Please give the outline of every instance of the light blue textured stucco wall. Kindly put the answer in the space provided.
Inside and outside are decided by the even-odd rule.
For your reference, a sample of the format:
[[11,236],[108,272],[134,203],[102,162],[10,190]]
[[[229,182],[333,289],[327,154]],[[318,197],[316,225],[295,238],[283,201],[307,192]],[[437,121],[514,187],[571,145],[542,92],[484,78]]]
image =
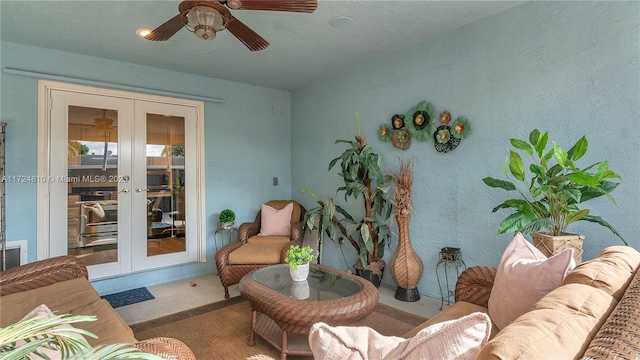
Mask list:
[[[423,43],[359,65],[335,76],[298,89],[292,93],[292,189],[295,197],[308,208],[315,206],[311,196],[295,193],[301,188],[311,188],[321,198],[333,196],[341,182],[336,170],[327,172],[327,164],[345,149],[344,144],[333,144],[336,139],[352,139],[355,134],[354,112],[359,112],[363,132],[376,152],[382,154],[388,167],[397,171],[399,156],[416,159],[413,198],[415,209],[410,225],[412,245],[424,262],[424,273],[419,286],[420,293],[439,297],[435,271],[439,249],[446,246],[461,247],[466,265],[496,265],[512,235],[496,235],[498,224],[509,212],[491,213],[492,208],[509,197],[507,192],[487,187],[481,179],[487,176],[503,178],[503,161],[508,154],[510,138],[525,138],[534,127],[550,131],[550,139],[568,147],[585,134],[589,142],[588,154],[578,164],[584,166],[607,158],[611,168],[620,173],[624,181],[613,194],[617,205],[604,198],[589,202],[588,207],[613,225],[633,247],[640,249],[640,122],[640,2],[531,2],[510,9],[447,34],[431,38],[426,34]],[[410,149],[404,152],[378,140],[377,129],[395,113],[403,113],[424,99],[431,102],[438,113],[448,109],[454,118],[465,116],[473,123],[475,133],[452,152],[446,154],[435,152],[433,140],[418,142],[414,139]],[[605,246],[622,244],[612,233],[596,224],[580,223],[568,229],[586,235],[584,259],[592,258]],[[323,263],[344,269],[352,264],[355,255],[349,243],[344,245],[347,265],[336,243],[326,242]],[[383,275],[386,283],[393,283],[388,271]],[[361,209],[363,205],[351,203],[350,208]],[[396,247],[397,237],[393,237],[392,250]],[[342,194],[335,199],[344,204]],[[387,261],[392,251],[387,251]]]
[[[205,102],[205,146],[207,263],[192,264],[139,273],[119,278],[93,282],[99,293],[108,293],[216,272],[213,256],[215,251],[213,236],[219,212],[226,207],[235,210],[238,223],[253,220],[262,202],[272,199],[291,197],[290,150],[290,96],[288,92],[141,66],[2,41],[1,46],[1,67],[11,68],[175,92],[223,98],[224,104]],[[7,123],[7,152],[6,169],[7,175],[35,175],[37,170],[37,78],[1,73],[2,106],[0,120]],[[28,262],[36,261],[36,185],[9,183],[7,187],[7,241],[28,239]],[[273,176],[279,177],[279,186],[272,186]],[[274,106],[278,109],[277,115],[271,115]],[[218,236],[218,247],[221,240]]]

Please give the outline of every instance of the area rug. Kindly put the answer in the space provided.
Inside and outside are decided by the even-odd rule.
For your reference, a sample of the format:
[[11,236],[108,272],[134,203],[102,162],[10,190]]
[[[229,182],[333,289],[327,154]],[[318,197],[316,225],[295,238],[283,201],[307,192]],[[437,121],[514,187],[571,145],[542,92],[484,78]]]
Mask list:
[[142,287],[112,294],[101,296],[101,297],[109,302],[113,308],[124,306],[137,303],[144,301],[150,300],[155,298],[149,291],[146,287]]
[[[157,337],[171,337],[179,339],[188,345],[194,352],[198,359],[241,359],[258,354],[264,354],[276,358],[280,358],[279,352],[260,337],[256,337],[256,342],[254,346],[247,346],[251,319],[251,308],[249,303],[240,297],[236,297],[227,300],[210,304],[197,308],[141,323],[130,325],[137,339],[142,340]],[[355,324],[361,326],[368,326],[387,336],[399,336],[425,321],[426,319],[394,308],[380,303],[374,312],[365,319]],[[296,360],[311,359],[311,357],[289,355],[288,359]]]

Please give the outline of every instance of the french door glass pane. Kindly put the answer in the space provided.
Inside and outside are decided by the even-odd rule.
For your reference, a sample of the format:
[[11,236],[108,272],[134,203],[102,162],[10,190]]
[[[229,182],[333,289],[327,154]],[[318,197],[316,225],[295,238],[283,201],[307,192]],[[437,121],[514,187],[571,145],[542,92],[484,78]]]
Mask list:
[[68,254],[79,257],[86,265],[95,265],[118,261],[118,218],[117,195],[118,163],[118,112],[114,110],[75,106],[68,106],[68,151],[67,242]]
[[146,129],[147,200],[147,256],[152,256],[186,251],[186,228],[185,169],[185,117],[147,114]]

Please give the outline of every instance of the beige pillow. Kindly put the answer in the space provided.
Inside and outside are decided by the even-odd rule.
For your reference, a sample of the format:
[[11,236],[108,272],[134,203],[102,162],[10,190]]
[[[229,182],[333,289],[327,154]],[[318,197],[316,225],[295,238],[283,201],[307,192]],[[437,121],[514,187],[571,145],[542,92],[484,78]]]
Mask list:
[[489,315],[497,328],[502,329],[518,317],[528,311],[531,306],[550,292],[562,285],[566,275],[576,266],[573,257],[573,249],[568,249],[559,254],[548,258],[524,238],[519,232],[504,251],[498,267],[488,304]]
[[280,210],[275,209],[267,205],[263,204],[261,208],[261,226],[260,235],[265,236],[290,235],[291,229],[291,217],[293,209],[293,204],[291,202]]
[[392,336],[384,336],[369,327],[330,326],[324,323],[317,323],[312,326],[309,336],[309,342],[314,358],[326,360],[392,359],[406,359],[437,360],[446,359],[451,360],[474,359],[489,339],[491,328],[491,321],[486,314],[478,312],[460,318],[432,325],[423,329],[413,337],[408,339]]

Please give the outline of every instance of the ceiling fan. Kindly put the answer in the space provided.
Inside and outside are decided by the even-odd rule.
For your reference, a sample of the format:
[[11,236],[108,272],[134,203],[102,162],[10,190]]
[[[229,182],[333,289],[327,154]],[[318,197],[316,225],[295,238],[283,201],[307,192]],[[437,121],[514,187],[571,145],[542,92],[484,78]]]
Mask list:
[[179,13],[175,16],[158,27],[145,36],[146,39],[154,41],[164,41],[169,39],[183,27],[192,32],[199,38],[206,40],[213,40],[217,32],[227,29],[251,51],[259,51],[268,47],[269,43],[263,38],[231,14],[227,7],[236,10],[263,10],[270,11],[303,12],[309,13],[314,12],[317,7],[317,0],[182,0],[178,7]]

